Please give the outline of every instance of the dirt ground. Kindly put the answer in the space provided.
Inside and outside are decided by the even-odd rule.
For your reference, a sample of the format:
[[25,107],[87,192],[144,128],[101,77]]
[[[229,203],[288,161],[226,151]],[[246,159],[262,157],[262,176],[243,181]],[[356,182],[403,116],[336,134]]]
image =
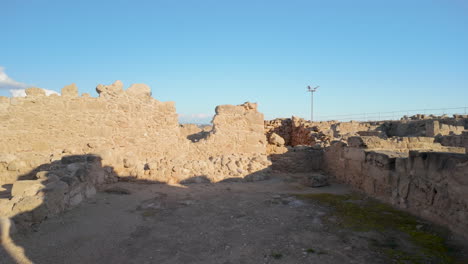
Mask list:
[[[374,248],[376,232],[359,232],[335,226],[336,219],[330,215],[331,209],[317,202],[299,198],[298,194],[311,194],[328,193],[342,195],[348,194],[352,191],[343,185],[333,184],[327,187],[317,188],[305,187],[296,181],[276,177],[266,181],[243,183],[191,184],[184,186],[170,186],[161,184],[117,183],[112,193],[100,192],[93,198],[60,216],[47,220],[27,234],[16,234],[13,238],[15,244],[23,248],[27,257],[34,263],[52,264],[57,263],[139,263],[156,263],[160,264],[179,263],[229,264],[248,263],[370,263],[418,263],[394,258]],[[0,250],[0,264],[14,263],[5,252]],[[428,263],[446,263],[430,258]],[[459,258],[463,259],[463,250],[458,250]],[[124,194],[127,189],[131,194]]]

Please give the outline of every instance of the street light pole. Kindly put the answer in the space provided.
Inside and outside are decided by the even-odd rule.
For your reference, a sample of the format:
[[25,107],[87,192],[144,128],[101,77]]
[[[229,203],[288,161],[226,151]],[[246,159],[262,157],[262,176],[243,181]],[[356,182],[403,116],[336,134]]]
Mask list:
[[319,87],[320,86],[317,86],[313,88],[311,86],[307,86],[307,91],[311,93],[311,123],[313,120],[313,98],[314,92],[316,92]]

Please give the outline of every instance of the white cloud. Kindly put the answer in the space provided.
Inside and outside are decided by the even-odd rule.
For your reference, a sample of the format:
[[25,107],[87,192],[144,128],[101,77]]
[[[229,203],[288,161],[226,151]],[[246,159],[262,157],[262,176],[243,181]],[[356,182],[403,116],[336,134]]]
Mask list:
[[[25,89],[29,87],[31,87],[30,86],[24,83],[18,82],[9,77],[5,72],[5,68],[0,66],[0,89],[4,89],[9,91],[13,98],[14,97],[24,97],[26,96]],[[59,93],[55,91],[46,89],[43,89],[48,97],[50,94],[55,94],[59,95]]]
[[3,67],[0,67],[0,89],[6,89],[10,90],[23,89],[27,87],[28,87],[28,85],[23,83],[18,82],[10,78],[5,72]]
[[[12,97],[24,97],[26,96],[25,89],[10,89],[9,92],[11,93]],[[58,92],[51,90],[40,88],[43,89],[45,92],[46,96],[48,96],[52,94],[54,94],[61,95]]]
[[12,97],[24,97],[26,96],[25,89],[10,89],[9,92],[11,93]]

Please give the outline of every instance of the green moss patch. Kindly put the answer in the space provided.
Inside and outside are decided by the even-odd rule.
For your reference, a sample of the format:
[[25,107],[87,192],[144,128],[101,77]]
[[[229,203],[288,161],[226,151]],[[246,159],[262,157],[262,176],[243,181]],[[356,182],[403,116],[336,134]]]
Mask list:
[[[302,199],[315,201],[332,209],[329,216],[335,218],[338,226],[358,232],[366,232],[373,231],[382,234],[383,239],[376,240],[370,239],[369,243],[371,247],[379,251],[392,260],[392,263],[456,263],[453,257],[449,255],[450,249],[446,244],[445,234],[423,227],[421,220],[407,213],[372,199],[367,198],[359,194],[338,195],[332,194],[301,194],[296,196]],[[404,246],[404,244],[411,245],[411,247]],[[403,239],[406,243],[401,243]]]
[[281,259],[283,256],[283,254],[279,253],[272,253],[271,256],[275,259]]

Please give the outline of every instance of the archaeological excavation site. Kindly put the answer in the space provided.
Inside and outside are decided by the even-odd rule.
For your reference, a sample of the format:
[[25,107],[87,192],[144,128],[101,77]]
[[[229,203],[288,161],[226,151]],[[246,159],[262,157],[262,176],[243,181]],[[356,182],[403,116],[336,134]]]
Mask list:
[[468,263],[468,115],[437,116],[420,114],[399,119],[361,122],[311,121],[296,117],[266,120],[255,102],[217,106],[211,124],[180,124],[175,102],[159,102],[146,84],[134,84],[125,89],[122,82],[96,86],[98,97],[80,94],[75,84],[65,86],[59,95],[46,96],[44,89],[26,88],[26,97],[0,97],[0,263],[113,263],[210,263],[214,264],[263,263],[383,263]]

